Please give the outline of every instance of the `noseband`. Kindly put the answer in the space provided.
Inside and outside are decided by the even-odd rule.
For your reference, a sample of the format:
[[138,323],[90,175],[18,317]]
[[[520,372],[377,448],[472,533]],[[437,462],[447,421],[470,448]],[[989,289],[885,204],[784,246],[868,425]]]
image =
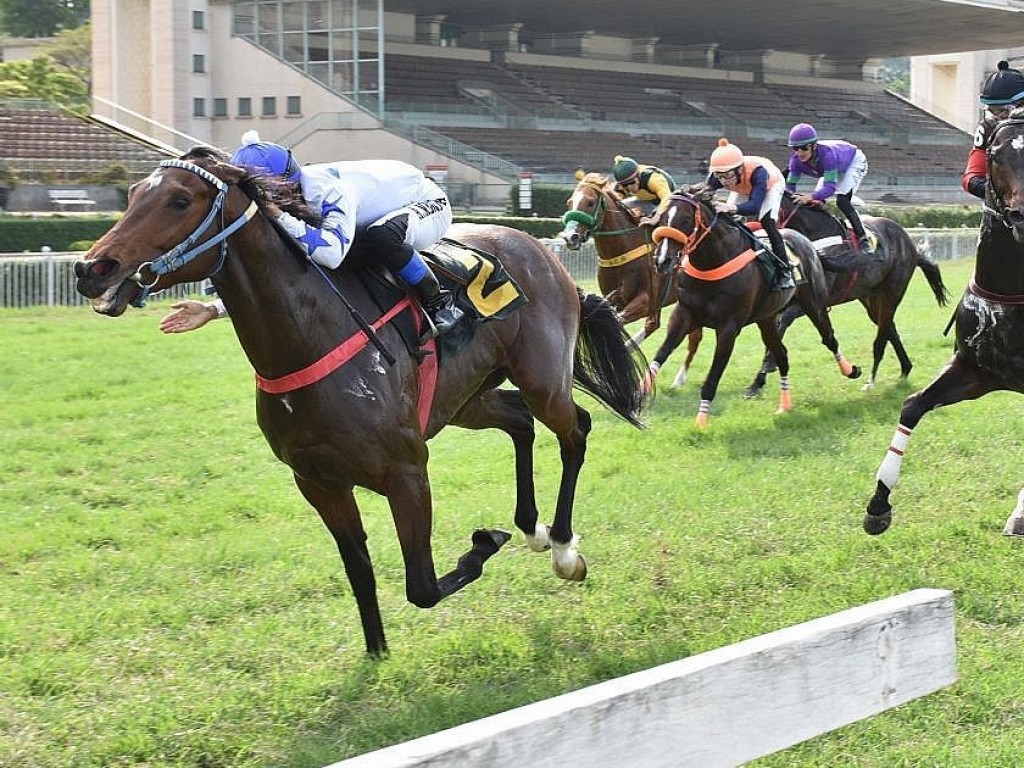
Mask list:
[[[226,226],[224,220],[224,207],[229,185],[205,169],[193,163],[175,159],[161,161],[158,168],[177,168],[193,173],[216,188],[217,194],[206,217],[186,239],[154,260],[141,264],[131,277],[142,289],[131,303],[138,308],[144,306],[149,293],[162,275],[178,270],[215,245],[220,245],[220,256],[216,267],[210,274],[216,274],[222,267],[227,255],[227,238],[254,217],[259,211],[257,204],[254,200],[241,215]],[[202,237],[220,214],[220,232],[197,245],[197,241]],[[155,276],[147,283],[142,274],[144,268]]]

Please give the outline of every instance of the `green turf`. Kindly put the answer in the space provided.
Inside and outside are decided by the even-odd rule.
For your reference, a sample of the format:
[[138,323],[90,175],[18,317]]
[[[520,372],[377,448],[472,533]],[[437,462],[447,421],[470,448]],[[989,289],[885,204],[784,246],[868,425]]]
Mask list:
[[[315,766],[918,587],[955,590],[960,682],[951,688],[756,763],[765,766],[1009,766],[1019,764],[1024,682],[1020,542],[1000,535],[1024,478],[1019,467],[1020,400],[1005,392],[928,415],[910,442],[891,532],[873,539],[861,531],[861,518],[905,395],[927,383],[949,356],[951,342],[940,335],[950,310],[937,308],[921,275],[916,275],[898,323],[916,367],[906,384],[890,352],[871,393],[842,378],[805,320],[790,335],[794,412],[776,417],[777,376],[759,401],[740,397],[760,358],[756,330],[745,330],[719,392],[708,431],[696,432],[697,386],[711,358],[712,333],[698,356],[691,383],[674,392],[663,385],[644,431],[636,431],[581,396],[596,418],[577,498],[576,526],[591,573],[581,585],[561,582],[551,571],[547,555],[530,553],[518,535],[488,564],[482,579],[430,611],[406,603],[396,536],[383,499],[360,492],[392,655],[381,663],[367,662],[353,600],[332,540],[263,441],[254,421],[252,374],[226,321],[192,334],[164,338],[156,330],[161,304],[112,320],[78,309],[0,311],[0,765],[12,768],[110,766]],[[510,444],[504,435],[450,429],[431,442],[437,570],[448,570],[479,525],[511,527],[513,480]],[[843,349],[854,362],[868,366],[873,328],[858,305],[832,312]],[[557,446],[543,429],[537,443],[539,499],[549,519],[558,480]],[[971,264],[941,264],[952,293],[959,296]]]

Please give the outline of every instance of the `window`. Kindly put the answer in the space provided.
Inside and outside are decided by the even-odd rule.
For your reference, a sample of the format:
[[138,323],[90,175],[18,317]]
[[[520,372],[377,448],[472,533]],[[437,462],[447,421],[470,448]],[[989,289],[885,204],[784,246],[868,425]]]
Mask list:
[[205,28],[204,11],[192,11],[192,28],[195,30],[201,30]]
[[288,96],[286,105],[287,115],[292,116],[301,115],[301,96]]
[[193,73],[205,73],[205,56],[201,54],[194,54],[192,58],[193,60]]
[[252,107],[251,98],[247,97],[240,97],[238,100],[237,116],[242,117],[252,117]]
[[193,117],[205,117],[206,111],[205,98],[198,97],[193,99]]
[[267,117],[276,116],[277,112],[276,101],[276,97],[263,97],[262,102],[262,116]]
[[213,117],[218,118],[224,118],[228,116],[227,98],[214,98],[213,103]]

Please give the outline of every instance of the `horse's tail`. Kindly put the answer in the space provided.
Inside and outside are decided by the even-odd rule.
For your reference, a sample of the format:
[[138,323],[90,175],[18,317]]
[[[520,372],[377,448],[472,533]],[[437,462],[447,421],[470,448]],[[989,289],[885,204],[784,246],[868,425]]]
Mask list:
[[628,333],[620,323],[614,308],[600,296],[585,293],[577,287],[580,302],[581,320],[574,356],[573,377],[575,385],[595,398],[625,420],[637,427],[644,427],[640,417],[649,399],[642,384],[648,367],[646,358],[637,346],[630,343]]
[[924,274],[939,306],[946,306],[949,299],[949,293],[942,279],[940,268],[937,263],[930,255],[927,246],[918,246],[911,240],[911,246],[915,249],[917,256],[916,265]]

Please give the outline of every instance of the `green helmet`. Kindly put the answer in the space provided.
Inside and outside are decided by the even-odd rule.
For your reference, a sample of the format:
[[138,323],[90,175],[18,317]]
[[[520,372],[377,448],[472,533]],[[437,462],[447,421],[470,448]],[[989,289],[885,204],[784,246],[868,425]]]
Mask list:
[[617,155],[614,160],[613,175],[616,181],[620,183],[626,182],[636,175],[639,171],[639,166],[637,162],[631,158],[621,155]]

